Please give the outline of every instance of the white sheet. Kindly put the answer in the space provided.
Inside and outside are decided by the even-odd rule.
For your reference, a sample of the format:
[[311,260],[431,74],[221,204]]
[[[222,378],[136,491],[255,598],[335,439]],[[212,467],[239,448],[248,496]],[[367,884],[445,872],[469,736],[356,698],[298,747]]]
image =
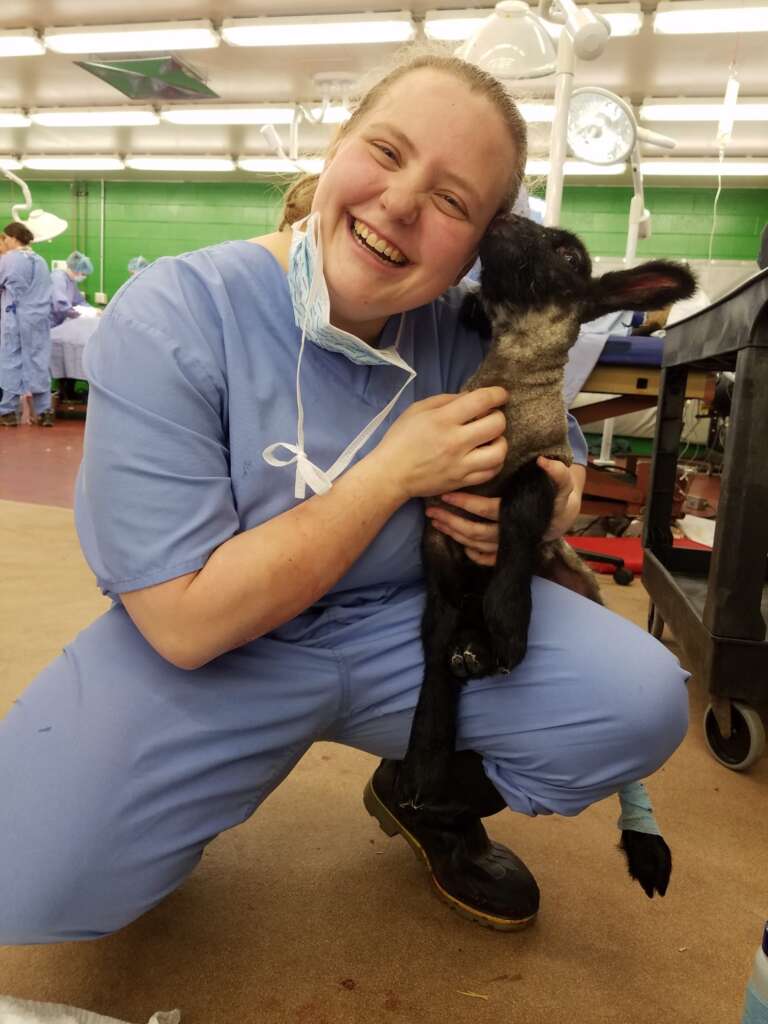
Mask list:
[[[0,1024],[127,1024],[122,1021],[66,1005],[43,1002],[20,1000],[5,996],[0,996]],[[153,1014],[147,1024],[179,1024],[181,1016],[178,1010],[160,1011]]]

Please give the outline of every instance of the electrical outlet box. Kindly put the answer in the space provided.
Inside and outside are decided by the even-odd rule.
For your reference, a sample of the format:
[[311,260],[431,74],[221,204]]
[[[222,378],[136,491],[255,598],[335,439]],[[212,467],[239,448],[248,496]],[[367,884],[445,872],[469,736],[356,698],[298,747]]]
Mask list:
[[94,300],[97,305],[106,305],[108,302],[108,297],[106,293],[102,292],[96,292],[94,296]]

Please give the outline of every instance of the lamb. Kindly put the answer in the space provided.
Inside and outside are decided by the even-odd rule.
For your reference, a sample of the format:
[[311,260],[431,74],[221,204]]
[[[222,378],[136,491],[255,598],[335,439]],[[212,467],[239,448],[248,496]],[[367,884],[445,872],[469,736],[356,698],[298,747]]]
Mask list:
[[[499,549],[493,569],[473,564],[460,545],[427,522],[422,543],[428,598],[422,624],[425,670],[407,752],[398,773],[396,798],[403,807],[434,809],[449,795],[447,781],[455,747],[457,702],[462,679],[512,670],[525,656],[531,609],[531,575],[540,574],[602,604],[595,577],[564,540],[542,541],[552,516],[554,492],[550,477],[535,463],[539,454],[571,464],[563,390],[564,366],[581,324],[612,310],[658,308],[691,295],[696,288],[693,276],[681,265],[659,260],[593,279],[590,258],[579,238],[561,229],[544,228],[511,213],[495,219],[480,246],[482,274],[480,294],[468,296],[464,315],[492,338],[486,358],[462,390],[500,384],[511,392],[506,410],[508,452],[502,470],[491,482],[469,489],[486,496],[501,496]],[[622,843],[631,877],[637,879],[648,896],[665,893],[671,871],[671,854],[662,836],[623,828]],[[639,781],[619,793],[623,811],[647,797]]]

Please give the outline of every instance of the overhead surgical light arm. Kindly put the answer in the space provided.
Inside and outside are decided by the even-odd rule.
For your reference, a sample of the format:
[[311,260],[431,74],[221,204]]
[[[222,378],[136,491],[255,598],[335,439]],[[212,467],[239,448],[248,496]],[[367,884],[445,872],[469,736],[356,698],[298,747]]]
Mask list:
[[[21,188],[25,202],[13,205],[11,209],[11,214],[14,221],[24,224],[33,234],[33,242],[39,242],[48,241],[66,231],[68,223],[54,214],[45,211],[41,209],[31,210],[32,200],[30,190],[24,181],[6,169],[2,169],[4,176],[15,183]],[[26,220],[22,219],[20,212],[30,211],[29,216]]]

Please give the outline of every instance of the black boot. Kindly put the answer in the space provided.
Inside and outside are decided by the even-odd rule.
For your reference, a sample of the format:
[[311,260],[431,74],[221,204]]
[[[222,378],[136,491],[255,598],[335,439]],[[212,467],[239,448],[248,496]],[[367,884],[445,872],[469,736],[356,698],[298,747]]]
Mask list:
[[401,834],[430,870],[434,889],[441,899],[463,916],[487,927],[499,930],[517,930],[533,922],[539,907],[539,891],[536,881],[524,863],[506,847],[489,839],[479,819],[502,810],[506,805],[483,771],[481,758],[474,751],[463,751],[454,756],[450,799],[439,807],[415,809],[398,806],[395,794],[399,761],[383,760],[367,784],[364,794],[365,807],[388,836]]

